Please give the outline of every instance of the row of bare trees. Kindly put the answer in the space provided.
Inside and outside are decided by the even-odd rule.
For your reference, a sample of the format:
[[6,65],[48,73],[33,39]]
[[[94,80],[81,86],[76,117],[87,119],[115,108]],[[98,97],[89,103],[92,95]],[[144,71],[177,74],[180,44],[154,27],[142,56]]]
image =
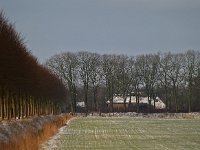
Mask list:
[[25,117],[36,115],[54,114],[60,112],[60,103],[66,102],[66,89],[62,82],[53,74],[46,68],[38,63],[36,59],[31,54],[27,49],[22,38],[21,38],[20,34],[16,32],[13,26],[5,17],[3,13],[0,13],[0,119],[22,118]]
[[70,92],[70,97],[71,111],[76,111],[76,102],[79,101],[84,100],[86,107],[86,111],[91,110],[99,110],[102,105],[103,108],[106,100],[111,100],[111,107],[113,102],[113,94],[120,93],[124,98],[124,105],[126,100],[127,95],[134,91],[138,107],[141,93],[149,98],[149,105],[153,99],[155,107],[155,98],[158,96],[162,98],[166,105],[166,111],[172,111],[176,112],[183,111],[199,111],[200,105],[199,93],[200,87],[200,52],[191,50],[189,50],[183,53],[178,53],[174,54],[170,53],[162,53],[133,56],[119,55],[100,55],[95,53],[85,52],[80,52],[74,53],[68,52],[53,56],[46,62],[46,66],[56,74],[63,81]]

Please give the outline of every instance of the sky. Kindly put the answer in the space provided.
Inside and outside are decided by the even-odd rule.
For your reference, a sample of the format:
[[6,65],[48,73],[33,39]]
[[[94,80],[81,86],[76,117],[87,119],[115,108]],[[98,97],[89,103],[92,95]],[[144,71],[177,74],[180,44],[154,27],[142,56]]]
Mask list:
[[25,41],[27,48],[38,58],[39,62],[44,63],[46,59],[56,54],[67,51],[75,52],[79,51],[83,51],[95,52],[101,54],[118,54],[135,55],[160,52],[182,52],[191,49],[200,51],[200,0],[12,0],[0,0],[0,9],[3,10],[6,16],[15,26],[17,31],[20,32]]

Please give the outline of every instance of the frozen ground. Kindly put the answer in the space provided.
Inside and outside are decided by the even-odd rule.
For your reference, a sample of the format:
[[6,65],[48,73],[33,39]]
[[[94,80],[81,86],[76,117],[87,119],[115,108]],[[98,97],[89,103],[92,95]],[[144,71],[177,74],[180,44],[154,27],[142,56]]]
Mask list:
[[124,116],[126,117],[80,117],[76,118],[70,122],[67,126],[61,128],[59,133],[41,146],[41,149],[46,150],[90,150],[88,149],[95,150],[95,149],[102,150],[131,150],[135,149],[144,150],[175,150],[200,150],[200,118],[193,119],[181,118],[178,119],[174,118],[173,119],[167,118],[136,118],[130,117]]

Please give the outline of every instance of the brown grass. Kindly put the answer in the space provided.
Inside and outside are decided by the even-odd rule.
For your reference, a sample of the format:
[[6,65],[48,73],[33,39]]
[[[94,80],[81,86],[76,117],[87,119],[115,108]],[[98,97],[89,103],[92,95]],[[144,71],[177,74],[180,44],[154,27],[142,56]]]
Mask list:
[[46,140],[51,136],[56,133],[59,128],[65,124],[67,120],[69,120],[72,116],[65,114],[66,115],[53,116],[44,118],[38,117],[34,119],[30,120],[26,120],[18,122],[9,123],[0,127],[0,149],[5,150],[36,150],[38,149],[40,144]]

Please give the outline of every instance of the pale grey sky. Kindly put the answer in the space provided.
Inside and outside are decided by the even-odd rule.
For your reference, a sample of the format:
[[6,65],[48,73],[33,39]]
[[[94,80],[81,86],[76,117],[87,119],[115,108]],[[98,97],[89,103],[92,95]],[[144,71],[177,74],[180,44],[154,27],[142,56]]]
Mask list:
[[17,31],[21,33],[25,39],[27,46],[38,59],[40,62],[44,62],[48,58],[53,55],[62,51],[76,51],[85,50],[102,54],[107,53],[111,53],[133,55],[163,51],[170,51],[177,52],[184,51],[188,49],[200,50],[200,0],[12,0],[0,0],[0,8],[3,9],[9,20],[15,24]]

